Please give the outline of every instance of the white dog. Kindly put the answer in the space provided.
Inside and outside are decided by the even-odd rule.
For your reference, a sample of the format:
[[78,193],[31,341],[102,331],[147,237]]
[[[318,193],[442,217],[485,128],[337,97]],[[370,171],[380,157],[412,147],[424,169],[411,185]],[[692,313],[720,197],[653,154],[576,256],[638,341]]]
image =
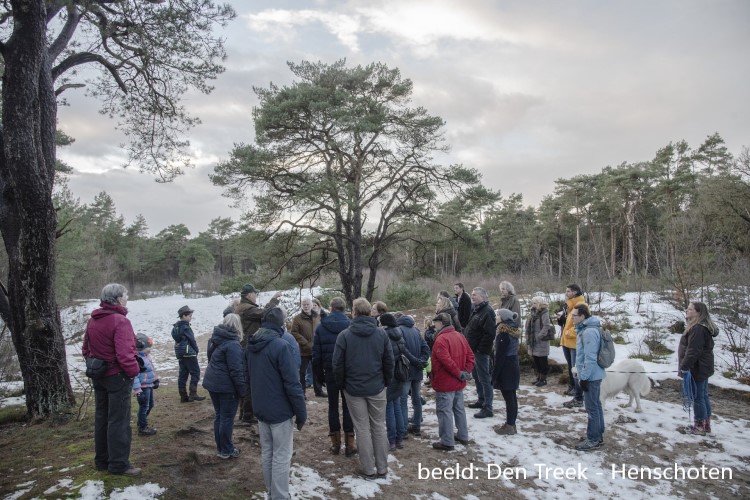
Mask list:
[[[642,364],[636,360],[632,359],[627,359],[606,369],[606,377],[602,382],[600,390],[600,399],[603,409],[606,400],[612,398],[624,390],[629,396],[629,402],[620,406],[624,408],[631,407],[634,399],[636,403],[636,407],[635,411],[638,413],[642,412],[640,401],[640,397],[649,394],[651,387],[651,383]],[[575,376],[577,376],[577,371],[575,366],[573,370]]]

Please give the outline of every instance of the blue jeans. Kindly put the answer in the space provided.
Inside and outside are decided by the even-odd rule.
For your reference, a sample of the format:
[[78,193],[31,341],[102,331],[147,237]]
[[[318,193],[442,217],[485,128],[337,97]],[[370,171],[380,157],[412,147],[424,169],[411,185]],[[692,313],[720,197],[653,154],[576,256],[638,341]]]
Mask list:
[[209,391],[209,393],[215,410],[214,425],[214,435],[217,451],[223,454],[232,454],[234,447],[232,440],[233,430],[233,421],[238,407],[239,401],[235,394],[231,393],[221,393]]
[[406,419],[402,413],[402,408],[401,399],[410,386],[403,382],[401,390],[403,391],[391,401],[387,401],[386,410],[386,422],[387,436],[389,444],[393,444],[398,440],[402,440],[406,435]]
[[264,482],[269,494],[267,498],[278,500],[290,498],[289,491],[290,469],[293,452],[293,418],[273,425],[259,420],[259,429],[261,448],[261,461],[263,472]]
[[694,415],[694,419],[697,421],[701,421],[712,415],[712,408],[709,400],[708,387],[708,379],[701,381],[694,380],[695,384]]
[[[419,430],[421,425],[422,417],[421,388],[422,380],[412,380],[407,383],[407,390],[401,399],[402,414],[406,421],[404,425],[408,428],[410,422],[415,430]],[[408,404],[409,390],[411,393],[411,397],[413,412],[412,418],[408,419]]]
[[583,400],[583,392],[581,388],[577,378],[573,376],[572,369],[576,364],[576,349],[573,349],[563,346],[563,351],[567,364],[568,368],[569,380],[569,388],[575,389],[575,399],[579,401]]
[[139,429],[144,429],[148,427],[148,423],[147,418],[154,405],[153,389],[151,387],[142,388],[141,392],[137,396],[137,400],[139,405],[139,409],[137,417],[137,424]]
[[200,370],[199,363],[196,356],[192,356],[186,357],[179,358],[178,390],[184,392],[186,389],[186,385],[189,375],[190,379],[190,387],[193,388],[197,387],[200,377]]
[[122,473],[130,467],[129,457],[131,446],[131,397],[133,379],[126,377],[122,372],[93,382],[95,398],[95,428],[94,432],[95,450],[95,464],[98,470],[108,470],[112,473]]
[[603,410],[600,399],[600,395],[601,379],[594,381],[588,381],[588,390],[583,392],[584,399],[584,403],[588,418],[587,429],[587,434],[586,436],[589,441],[596,442],[601,441],[605,427],[603,414]]
[[436,413],[438,418],[439,434],[440,442],[447,446],[454,446],[455,442],[454,437],[454,421],[457,432],[457,437],[462,440],[468,440],[468,428],[464,405],[463,390],[451,392],[436,392]]
[[472,375],[476,382],[476,386],[478,397],[478,401],[484,409],[492,411],[493,403],[493,388],[491,382],[490,361],[491,355],[485,354],[475,352],[475,364]]

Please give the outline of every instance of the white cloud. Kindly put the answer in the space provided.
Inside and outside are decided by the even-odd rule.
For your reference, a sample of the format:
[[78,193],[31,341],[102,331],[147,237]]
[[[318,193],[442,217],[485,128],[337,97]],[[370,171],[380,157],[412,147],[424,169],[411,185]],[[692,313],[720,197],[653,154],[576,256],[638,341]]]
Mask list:
[[288,41],[295,39],[295,28],[316,23],[320,23],[329,31],[338,38],[343,45],[353,52],[359,52],[357,33],[360,29],[360,21],[358,16],[333,12],[310,10],[302,10],[298,11],[278,9],[269,9],[256,14],[249,14],[245,16],[250,29],[272,35]]

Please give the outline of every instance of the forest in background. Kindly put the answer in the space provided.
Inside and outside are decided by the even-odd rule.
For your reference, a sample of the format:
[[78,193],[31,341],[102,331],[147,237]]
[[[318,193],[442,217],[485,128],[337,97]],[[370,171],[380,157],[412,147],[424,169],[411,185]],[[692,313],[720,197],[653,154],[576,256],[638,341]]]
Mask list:
[[[429,220],[406,220],[394,231],[403,236],[384,250],[374,298],[412,294],[418,301],[458,279],[472,285],[496,286],[501,278],[514,280],[528,290],[557,291],[573,280],[587,289],[634,290],[671,289],[688,298],[689,291],[711,284],[747,284],[750,272],[750,152],[746,146],[734,156],[717,132],[695,147],[683,141],[671,142],[657,151],[651,160],[604,167],[599,173],[557,178],[554,191],[535,207],[525,205],[521,193],[502,195],[499,191],[477,198],[453,198],[424,207],[433,215]],[[82,204],[67,187],[66,173],[59,172],[54,200],[58,215],[56,298],[61,305],[96,296],[104,282],[123,282],[135,297],[142,292],[167,291],[232,293],[248,280],[265,289],[320,285],[337,289],[334,261],[324,248],[316,249],[317,236],[299,233],[293,239],[281,232],[273,234],[254,224],[252,216],[213,219],[206,231],[194,235],[179,221],[153,235],[143,215],[127,224],[106,192],[100,193],[91,204]],[[2,251],[0,273],[7,274],[7,255]]]

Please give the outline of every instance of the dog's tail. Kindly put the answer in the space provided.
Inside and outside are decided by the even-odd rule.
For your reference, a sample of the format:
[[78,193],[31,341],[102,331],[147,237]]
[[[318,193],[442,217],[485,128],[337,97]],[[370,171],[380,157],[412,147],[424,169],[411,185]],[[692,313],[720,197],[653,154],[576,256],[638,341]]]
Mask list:
[[639,378],[639,383],[640,387],[636,388],[641,396],[645,396],[648,395],[651,389],[652,381],[648,376],[644,374],[642,378]]

